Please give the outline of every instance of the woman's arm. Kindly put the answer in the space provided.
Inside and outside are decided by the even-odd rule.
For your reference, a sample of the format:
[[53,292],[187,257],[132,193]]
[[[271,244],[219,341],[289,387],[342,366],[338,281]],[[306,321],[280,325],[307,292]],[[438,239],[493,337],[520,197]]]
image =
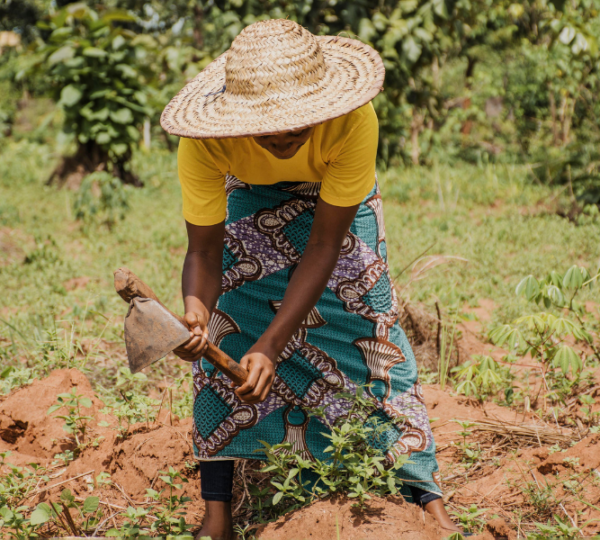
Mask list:
[[180,358],[189,361],[193,361],[199,358],[204,351],[207,340],[207,325],[211,314],[216,305],[222,290],[221,286],[222,278],[222,261],[225,227],[224,222],[209,226],[199,226],[193,225],[186,221],[186,225],[188,236],[188,248],[184,263],[182,277],[182,290],[185,308],[185,314],[184,319],[190,330],[190,340],[185,344],[174,351]]
[[274,378],[276,360],[298,328],[322,295],[338,260],[342,245],[358,209],[358,205],[350,207],[340,207],[331,205],[319,198],[309,239],[301,260],[292,277],[285,294],[282,304],[270,325],[256,343],[241,360],[241,365],[250,371],[248,382],[237,389],[238,396],[250,403],[256,403],[266,399]]

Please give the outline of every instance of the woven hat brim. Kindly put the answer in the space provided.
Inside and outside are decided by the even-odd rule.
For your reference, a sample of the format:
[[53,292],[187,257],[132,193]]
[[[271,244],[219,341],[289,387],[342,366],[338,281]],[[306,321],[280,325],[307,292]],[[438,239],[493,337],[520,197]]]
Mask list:
[[228,52],[224,53],[212,62],[180,91],[170,102],[161,114],[161,126],[170,134],[191,139],[214,139],[269,135],[304,129],[344,115],[368,103],[382,90],[385,72],[381,58],[375,50],[359,41],[346,38],[329,36],[315,36],[321,47],[327,69],[325,79],[316,84],[301,95],[294,95],[293,90],[281,89],[278,94],[259,103],[221,91],[225,84],[225,65]]

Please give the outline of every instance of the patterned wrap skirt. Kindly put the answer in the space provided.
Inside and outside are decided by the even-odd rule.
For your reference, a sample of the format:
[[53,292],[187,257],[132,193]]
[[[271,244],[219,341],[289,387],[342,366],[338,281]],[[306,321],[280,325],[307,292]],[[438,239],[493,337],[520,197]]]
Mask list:
[[[380,420],[389,422],[390,427],[384,438],[386,459],[393,463],[398,455],[408,455],[410,461],[398,471],[406,485],[441,494],[440,479],[435,454],[435,445],[417,373],[415,358],[408,341],[398,322],[397,298],[391,283],[387,260],[382,202],[377,184],[363,201],[342,247],[339,259],[322,296],[278,358],[272,390],[264,402],[254,405],[241,401],[233,391],[230,380],[204,360],[194,364],[194,446],[197,459],[261,459],[262,441],[274,444],[289,442],[296,451],[324,461],[329,440],[322,435],[330,430],[319,418],[306,413],[323,405],[330,425],[348,413],[351,404],[335,395],[355,392],[357,387],[368,385]],[[210,340],[237,361],[252,347],[271,322],[280,305],[293,272],[300,261],[309,237],[321,184],[283,182],[273,185],[248,185],[229,175],[225,183],[228,196],[222,283],[223,293],[209,323]]]

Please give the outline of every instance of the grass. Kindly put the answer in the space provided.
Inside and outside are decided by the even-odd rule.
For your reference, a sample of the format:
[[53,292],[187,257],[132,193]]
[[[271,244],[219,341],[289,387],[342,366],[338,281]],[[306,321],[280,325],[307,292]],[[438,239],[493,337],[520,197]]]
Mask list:
[[[64,368],[73,364],[91,371],[92,378],[104,383],[116,367],[105,367],[110,351],[101,352],[105,343],[122,345],[122,319],[127,308],[112,288],[112,271],[123,264],[144,278],[171,309],[181,310],[180,272],[186,241],[176,169],[176,155],[160,149],[136,155],[135,166],[146,186],[142,189],[129,189],[131,206],[126,218],[110,231],[100,224],[86,228],[76,221],[72,210],[75,192],[43,185],[57,158],[55,147],[22,139],[16,142],[7,140],[0,151],[0,329],[0,352],[5,363],[14,363],[18,359],[35,364],[51,348],[62,350]],[[524,167],[500,165],[475,166],[463,164],[425,169],[393,169],[380,173],[391,269],[405,297],[432,305],[436,300],[444,307],[475,305],[480,298],[490,298],[498,305],[493,322],[504,322],[522,312],[524,304],[514,299],[514,287],[523,276],[530,274],[541,276],[553,269],[563,271],[573,264],[584,264],[594,270],[600,260],[600,229],[597,222],[578,226],[550,211],[558,193],[532,182]],[[75,287],[77,277],[89,280],[85,287]],[[413,271],[411,263],[426,251],[425,256]],[[425,262],[433,263],[432,268],[419,274]],[[169,375],[158,370],[157,377]]]
[[[493,323],[505,322],[523,313],[524,303],[515,300],[514,290],[519,281],[529,273],[541,278],[552,270],[563,272],[574,264],[584,265],[594,272],[600,263],[600,228],[598,222],[577,225],[557,215],[555,209],[563,193],[534,183],[523,166],[489,165],[483,167],[461,164],[444,168],[392,170],[380,175],[381,180],[392,275],[397,275],[412,261],[429,248],[427,255],[455,256],[462,259],[438,259],[443,263],[427,272],[420,280],[411,281],[411,267],[407,268],[397,280],[406,295],[414,301],[432,304],[437,299],[444,306],[476,305],[480,298],[492,299],[497,305]],[[593,299],[593,291],[586,299]]]

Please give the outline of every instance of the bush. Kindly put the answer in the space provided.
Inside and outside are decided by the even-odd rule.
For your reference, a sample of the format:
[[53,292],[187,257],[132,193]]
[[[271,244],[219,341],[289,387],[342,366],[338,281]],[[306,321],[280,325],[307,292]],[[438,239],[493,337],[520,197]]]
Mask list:
[[74,157],[63,160],[50,179],[58,178],[59,182],[79,183],[85,175],[100,169],[106,170],[125,183],[141,184],[130,168],[132,150],[140,137],[139,128],[152,111],[147,105],[149,90],[146,81],[148,77],[140,61],[136,33],[121,26],[136,19],[125,11],[107,11],[101,16],[83,3],[69,4],[39,26],[50,35],[39,51],[43,59],[35,66],[50,82],[53,97],[65,111],[64,132],[74,135],[78,148]]

